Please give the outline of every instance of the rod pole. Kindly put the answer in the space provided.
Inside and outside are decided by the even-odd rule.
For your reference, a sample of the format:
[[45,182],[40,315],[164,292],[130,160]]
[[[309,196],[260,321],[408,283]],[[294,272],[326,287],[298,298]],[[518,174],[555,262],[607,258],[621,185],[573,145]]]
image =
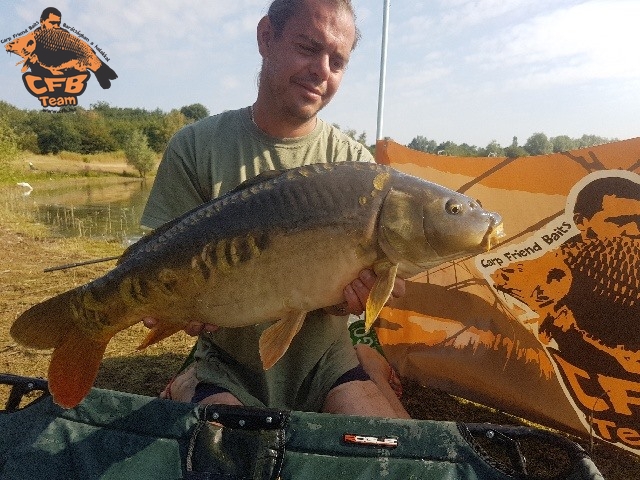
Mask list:
[[382,42],[381,47],[380,77],[379,82],[378,108],[376,141],[382,139],[383,124],[384,102],[386,74],[387,50],[388,26],[389,18],[390,0],[384,0],[383,17]]

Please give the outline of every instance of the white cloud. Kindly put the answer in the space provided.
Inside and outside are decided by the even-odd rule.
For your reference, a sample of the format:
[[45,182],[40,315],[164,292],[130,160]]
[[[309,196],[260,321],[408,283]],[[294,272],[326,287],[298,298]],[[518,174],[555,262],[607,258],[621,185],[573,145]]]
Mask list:
[[636,77],[640,76],[640,63],[637,59],[637,20],[640,16],[640,1],[593,1],[561,9],[535,17],[526,22],[512,26],[495,38],[486,39],[478,44],[477,50],[469,56],[468,60],[487,72],[508,70],[521,86],[581,83],[596,79]]
[[453,30],[457,31],[468,28],[473,26],[482,25],[486,22],[513,12],[520,13],[529,11],[529,7],[533,6],[539,9],[546,3],[544,0],[444,0],[439,2],[442,10],[439,20],[439,23],[448,30]]

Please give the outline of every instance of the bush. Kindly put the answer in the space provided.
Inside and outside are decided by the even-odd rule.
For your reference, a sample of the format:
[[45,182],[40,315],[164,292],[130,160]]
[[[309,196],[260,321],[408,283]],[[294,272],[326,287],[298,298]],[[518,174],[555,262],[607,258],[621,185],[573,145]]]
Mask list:
[[144,178],[155,166],[156,156],[153,150],[149,147],[147,137],[139,130],[134,130],[125,145],[124,152],[126,157],[127,163],[139,171],[140,177]]
[[4,122],[0,122],[0,168],[6,169],[10,162],[18,158],[20,151],[18,147],[18,140],[17,136],[12,128]]

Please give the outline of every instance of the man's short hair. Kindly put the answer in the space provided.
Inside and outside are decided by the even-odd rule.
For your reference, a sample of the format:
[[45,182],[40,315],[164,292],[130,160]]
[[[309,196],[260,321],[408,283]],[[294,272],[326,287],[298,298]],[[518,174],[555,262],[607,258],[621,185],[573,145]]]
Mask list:
[[43,10],[40,18],[40,22],[44,22],[43,21],[48,19],[51,14],[52,14],[61,18],[62,17],[61,13],[57,8],[53,7],[48,7]]
[[640,184],[633,181],[627,178],[615,176],[598,178],[590,182],[581,189],[577,196],[573,210],[574,214],[582,218],[591,218],[602,209],[603,200],[605,196],[612,196],[640,201]]
[[[280,37],[289,19],[295,15],[306,0],[273,0],[268,10],[267,14],[271,23],[274,28],[274,34],[276,38]],[[355,12],[351,0],[325,0],[326,3],[332,4],[339,8],[344,8],[352,15],[355,25],[356,17]],[[356,25],[355,32],[356,33],[352,50],[355,48],[361,36]]]

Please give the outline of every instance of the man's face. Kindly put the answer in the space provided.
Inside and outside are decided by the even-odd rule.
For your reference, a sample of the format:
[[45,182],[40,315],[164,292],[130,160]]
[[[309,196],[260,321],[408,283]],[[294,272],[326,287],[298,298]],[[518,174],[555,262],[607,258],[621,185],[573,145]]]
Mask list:
[[604,197],[602,203],[602,209],[596,213],[589,219],[584,219],[578,227],[590,238],[597,237],[601,239],[620,237],[628,237],[634,239],[640,240],[640,201],[626,198],[619,198],[612,195]]
[[47,29],[56,28],[60,28],[61,21],[61,17],[50,13],[48,17],[48,18],[41,22],[42,28]]
[[338,88],[347,65],[355,39],[355,26],[353,16],[345,9],[338,9],[317,0],[308,0],[298,13],[287,22],[280,37],[276,39],[269,22],[266,28],[268,41],[260,43],[260,52],[263,57],[261,87],[265,88],[275,112],[304,121],[310,119],[331,100]]

